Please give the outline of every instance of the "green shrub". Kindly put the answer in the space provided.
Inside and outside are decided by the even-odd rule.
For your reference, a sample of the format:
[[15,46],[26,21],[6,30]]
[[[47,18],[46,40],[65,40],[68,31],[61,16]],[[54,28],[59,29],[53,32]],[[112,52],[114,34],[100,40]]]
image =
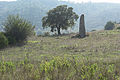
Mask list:
[[23,42],[27,39],[27,37],[34,33],[34,30],[35,26],[31,26],[33,25],[29,22],[25,20],[17,15],[18,16],[14,15],[10,15],[10,17],[9,15],[6,21],[5,21],[3,25],[4,26],[3,30],[4,29],[6,36],[7,36],[10,43]]
[[8,47],[8,40],[4,34],[2,33],[0,33],[0,49],[5,48],[7,45]]
[[50,33],[49,32],[45,32],[44,35],[45,36],[50,36]]
[[97,30],[95,30],[90,31],[93,32]]
[[120,29],[120,27],[117,27],[117,29]]
[[15,38],[10,36],[7,36],[10,46],[12,44],[16,44],[17,43]]
[[106,23],[108,24],[105,25],[105,30],[113,30],[115,27],[114,23],[110,21]]

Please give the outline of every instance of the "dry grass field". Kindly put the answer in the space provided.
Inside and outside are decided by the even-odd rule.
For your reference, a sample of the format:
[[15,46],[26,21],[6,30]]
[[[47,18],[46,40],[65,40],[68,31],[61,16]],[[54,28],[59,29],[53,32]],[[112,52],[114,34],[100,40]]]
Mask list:
[[71,38],[77,34],[71,34],[60,36],[40,36],[38,37],[34,36],[29,38],[27,44],[20,46],[9,47],[0,51],[0,80],[120,80],[120,31],[118,30],[113,30],[109,31],[99,31],[89,32],[87,37],[82,39],[76,38]]

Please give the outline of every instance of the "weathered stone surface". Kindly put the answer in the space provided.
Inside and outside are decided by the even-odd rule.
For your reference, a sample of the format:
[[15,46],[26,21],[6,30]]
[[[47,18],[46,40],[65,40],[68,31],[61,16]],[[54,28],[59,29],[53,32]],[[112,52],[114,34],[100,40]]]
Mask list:
[[80,18],[79,31],[80,38],[84,38],[86,35],[85,25],[84,18],[84,14],[82,14]]

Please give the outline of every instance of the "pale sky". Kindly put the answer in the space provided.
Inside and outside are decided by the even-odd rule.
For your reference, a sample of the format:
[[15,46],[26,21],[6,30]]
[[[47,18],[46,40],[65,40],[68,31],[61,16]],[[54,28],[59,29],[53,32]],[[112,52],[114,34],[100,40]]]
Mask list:
[[[82,2],[103,2],[116,3],[120,3],[120,0],[60,0],[63,1],[68,1],[77,3],[77,2],[81,3]],[[17,1],[15,0],[0,0],[1,1]]]
[[0,0],[1,1],[17,1],[15,0]]
[[64,1],[68,1],[77,3],[77,2],[81,3],[82,2],[98,2],[96,3],[100,2],[104,2],[115,3],[120,3],[120,0],[61,0]]

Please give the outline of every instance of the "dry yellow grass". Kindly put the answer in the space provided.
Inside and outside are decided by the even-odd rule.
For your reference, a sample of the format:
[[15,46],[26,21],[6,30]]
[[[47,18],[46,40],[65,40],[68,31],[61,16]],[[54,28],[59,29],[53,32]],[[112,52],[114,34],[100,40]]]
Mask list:
[[77,55],[88,56],[93,55],[91,56],[97,57],[99,58],[100,56],[109,58],[108,57],[108,56],[117,59],[116,57],[118,57],[119,59],[120,53],[120,31],[116,31],[117,30],[113,31],[102,31],[90,32],[88,37],[81,39],[77,38],[73,38],[71,37],[77,34],[63,35],[65,36],[53,37],[32,37],[28,39],[28,43],[26,45],[22,46],[10,47],[0,51],[0,60],[4,55],[5,60],[9,61],[10,60],[16,61],[21,60],[23,60],[25,55],[27,54],[31,60],[39,60],[41,56],[50,56],[52,55],[57,56],[61,56],[65,54],[70,55]]
[[115,30],[111,31],[101,31],[89,32],[87,37],[82,39],[76,38],[71,38],[77,34],[72,34],[60,36],[53,36],[41,37],[43,36],[37,37],[33,37],[29,38],[27,44],[26,44],[22,46],[9,47],[0,51],[0,79],[5,80],[104,80],[102,79],[109,80],[119,80],[120,78],[120,74],[119,76],[120,70],[120,31]]

